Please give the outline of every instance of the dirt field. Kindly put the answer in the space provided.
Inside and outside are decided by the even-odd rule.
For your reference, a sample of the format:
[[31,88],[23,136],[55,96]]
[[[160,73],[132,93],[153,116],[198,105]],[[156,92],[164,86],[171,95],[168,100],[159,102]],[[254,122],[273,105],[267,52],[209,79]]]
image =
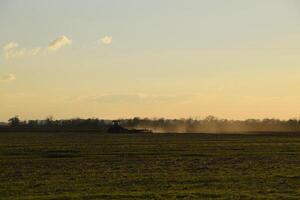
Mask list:
[[300,199],[300,134],[236,135],[174,134],[135,134],[131,135],[84,133],[0,133],[0,199],[6,200],[15,199],[144,199]]

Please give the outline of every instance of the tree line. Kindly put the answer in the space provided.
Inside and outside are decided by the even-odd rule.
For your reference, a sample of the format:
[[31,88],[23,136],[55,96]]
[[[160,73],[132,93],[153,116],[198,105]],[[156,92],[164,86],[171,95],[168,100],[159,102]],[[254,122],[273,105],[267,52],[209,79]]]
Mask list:
[[[236,120],[220,119],[213,116],[209,116],[202,119],[195,119],[191,118],[185,119],[146,118],[141,118],[137,117],[129,119],[119,119],[121,125],[126,128],[142,128],[149,129],[155,132],[176,132],[185,133],[208,132],[282,132],[296,132],[300,131],[300,119],[278,120],[280,119],[258,119]],[[37,130],[62,131],[86,131],[90,130],[104,132],[111,126],[112,120],[108,120],[95,118],[82,119],[80,118],[56,120],[51,117],[48,117],[43,120],[27,120],[23,121],[17,116],[16,116],[9,119],[7,125],[0,125],[0,130],[26,130],[24,131]]]

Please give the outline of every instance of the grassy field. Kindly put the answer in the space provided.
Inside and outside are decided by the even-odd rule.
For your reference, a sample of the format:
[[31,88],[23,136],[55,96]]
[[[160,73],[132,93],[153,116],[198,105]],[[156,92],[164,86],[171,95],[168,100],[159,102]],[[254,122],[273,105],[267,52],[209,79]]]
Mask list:
[[115,135],[87,133],[0,133],[0,199],[6,200],[15,199],[109,199],[300,199],[300,135],[293,134],[279,135],[216,135],[194,134],[161,134],[139,135]]

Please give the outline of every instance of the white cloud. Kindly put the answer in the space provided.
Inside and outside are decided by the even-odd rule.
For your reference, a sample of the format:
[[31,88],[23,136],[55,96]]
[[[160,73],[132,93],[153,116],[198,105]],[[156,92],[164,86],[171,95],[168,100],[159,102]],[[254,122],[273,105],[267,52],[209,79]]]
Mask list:
[[48,45],[48,49],[52,51],[55,51],[65,46],[70,45],[72,44],[72,40],[67,37],[68,36],[63,35],[59,37],[53,41]]
[[6,74],[1,76],[0,77],[0,81],[3,82],[7,82],[12,81],[16,79],[15,75],[11,74]]
[[17,42],[10,42],[6,44],[3,46],[4,51],[7,51],[18,47],[19,46]]
[[40,52],[40,48],[39,47],[35,47],[37,48],[27,49],[26,48],[11,50],[9,51],[5,51],[4,54],[5,58],[10,59],[20,57],[30,56],[34,56],[38,54]]
[[[46,50],[46,48],[35,47],[31,48],[27,48],[19,46],[20,45],[16,42],[12,41],[2,46],[2,55],[7,59],[11,59],[15,58],[24,57],[34,56],[39,54],[42,53],[43,50]],[[70,45],[72,42],[72,40],[67,37],[63,35],[52,41],[48,46],[48,50],[53,51],[57,50],[67,45]]]
[[110,36],[106,36],[102,38],[99,40],[99,44],[100,43],[108,45],[112,43],[112,37]]
[[16,42],[9,42],[3,46],[3,54],[6,59],[10,59],[20,57],[29,56],[33,56],[37,55],[40,51],[41,48],[40,47],[30,48],[19,48],[19,44]]

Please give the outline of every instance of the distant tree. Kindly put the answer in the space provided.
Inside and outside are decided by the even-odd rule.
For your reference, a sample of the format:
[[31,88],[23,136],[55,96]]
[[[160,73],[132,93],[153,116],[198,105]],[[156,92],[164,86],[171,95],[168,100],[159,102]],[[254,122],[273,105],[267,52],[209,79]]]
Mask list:
[[46,126],[51,126],[53,123],[53,116],[50,116],[46,117],[45,124],[46,122]]
[[8,120],[8,121],[10,125],[11,126],[15,127],[20,125],[20,120],[18,116],[16,116],[11,118]]
[[210,115],[208,116],[204,119],[204,120],[208,122],[214,122],[218,121],[218,118],[214,116]]
[[27,125],[30,127],[37,127],[38,125],[38,120],[28,120]]

